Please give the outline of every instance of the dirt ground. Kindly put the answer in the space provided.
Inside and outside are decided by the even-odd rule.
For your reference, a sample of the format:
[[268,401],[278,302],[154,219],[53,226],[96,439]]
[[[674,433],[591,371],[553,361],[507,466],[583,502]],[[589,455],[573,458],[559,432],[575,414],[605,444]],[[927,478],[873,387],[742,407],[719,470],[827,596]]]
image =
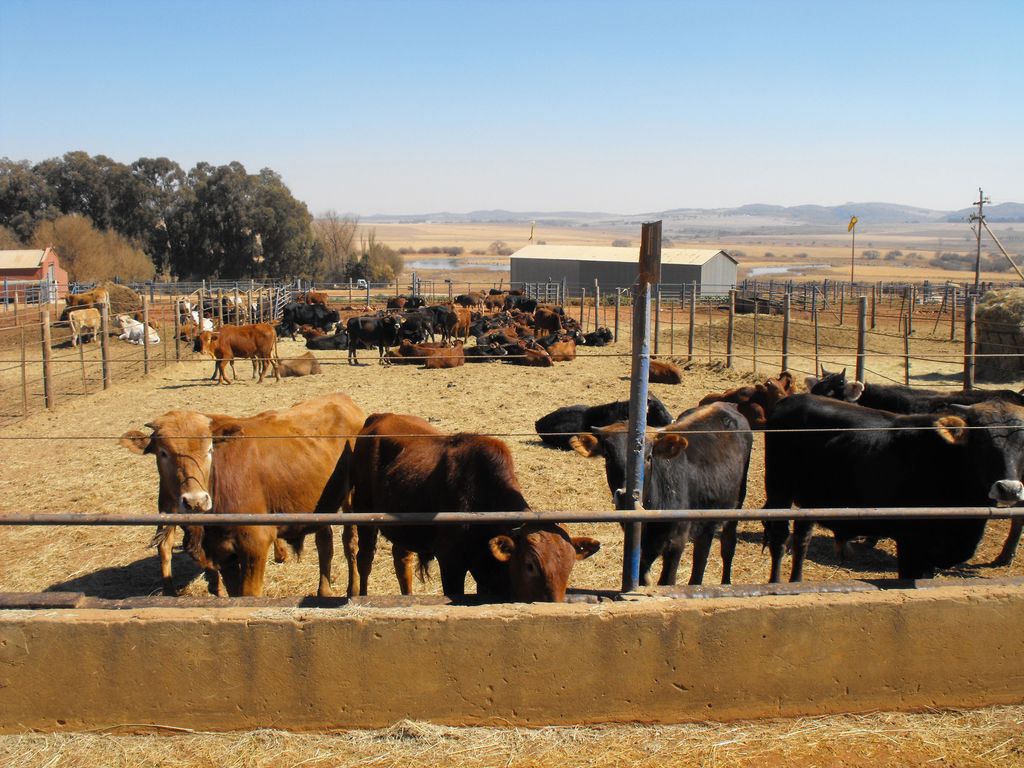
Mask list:
[[[153,458],[132,455],[116,443],[121,434],[171,409],[182,408],[243,415],[281,407],[330,391],[346,391],[368,412],[390,411],[420,414],[445,431],[471,431],[497,435],[509,443],[526,497],[536,511],[611,508],[602,462],[544,447],[534,433],[533,421],[559,406],[580,402],[593,404],[628,398],[628,341],[603,350],[581,350],[579,360],[543,370],[489,363],[442,371],[377,366],[374,352],[361,352],[363,366],[348,366],[342,353],[322,353],[323,375],[256,385],[242,364],[238,383],[219,387],[207,381],[212,363],[194,358],[104,391],[67,401],[55,413],[40,413],[0,429],[0,513],[41,511],[123,513],[156,511],[157,476]],[[539,731],[441,728],[408,723],[383,732],[312,736],[265,732],[221,735],[121,736],[98,734],[71,736],[12,736],[0,738],[0,764],[35,765],[354,765],[358,763],[421,765],[429,761],[455,765],[744,764],[789,765],[923,765],[1005,765],[1024,762],[1024,708],[1003,708],[984,712],[820,718],[767,723],[646,728],[543,729]],[[159,567],[148,529],[0,527],[0,547],[10,554],[0,572],[0,591],[76,591],[107,598],[160,594]],[[892,576],[895,566],[893,548],[885,541],[875,549],[858,549],[843,563],[835,558],[831,537],[819,531],[812,543],[804,578],[811,581]],[[618,525],[573,525],[573,533],[595,536],[603,550],[574,569],[571,587],[617,589],[620,579],[622,536]],[[695,404],[702,395],[753,380],[751,371],[730,370],[698,360],[688,366],[682,386],[651,385],[674,415]],[[318,580],[313,546],[301,561],[268,565],[268,596],[314,594]],[[764,583],[769,569],[758,523],[742,523],[733,575],[736,583]],[[940,574],[939,578],[1024,576],[1024,563],[1002,568],[985,567],[1002,545],[1008,523],[992,523],[972,564]],[[745,507],[756,508],[764,502],[762,439],[757,435]],[[204,595],[205,583],[186,555],[177,554],[174,563],[176,579],[190,595]],[[385,541],[370,586],[372,594],[398,593]],[[713,553],[705,583],[718,582],[721,562]],[[304,351],[301,342],[282,341],[281,357]],[[334,572],[336,587],[345,581],[339,543]],[[437,574],[415,591],[438,594]],[[775,353],[762,363],[761,375],[777,370]],[[675,359],[681,363],[685,336],[677,336]],[[719,316],[712,335],[723,333]]]

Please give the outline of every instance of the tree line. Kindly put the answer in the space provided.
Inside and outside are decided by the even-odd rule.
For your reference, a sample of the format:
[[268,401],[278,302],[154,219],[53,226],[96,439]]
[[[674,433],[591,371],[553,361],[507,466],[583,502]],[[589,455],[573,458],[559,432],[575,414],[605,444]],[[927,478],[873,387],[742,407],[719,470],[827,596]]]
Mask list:
[[403,268],[402,258],[395,250],[377,241],[372,231],[357,240],[358,221],[329,211],[315,221],[305,203],[295,198],[278,173],[266,167],[253,175],[238,161],[217,167],[202,161],[188,171],[169,158],[141,158],[126,166],[106,156],[77,151],[36,163],[0,158],[0,248],[54,246],[73,280],[176,278],[183,279],[213,278],[228,279],[294,276],[324,280],[368,279],[374,281],[392,280]]

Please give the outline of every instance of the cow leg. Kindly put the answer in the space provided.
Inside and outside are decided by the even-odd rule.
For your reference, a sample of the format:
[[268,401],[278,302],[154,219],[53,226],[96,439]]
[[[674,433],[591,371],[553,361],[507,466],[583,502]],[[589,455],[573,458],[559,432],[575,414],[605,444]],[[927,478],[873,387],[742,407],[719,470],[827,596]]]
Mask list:
[[995,560],[990,563],[994,566],[1003,566],[1012,564],[1024,527],[1024,518],[1013,518],[1007,538],[1004,543],[1002,550]]
[[413,571],[413,563],[417,556],[415,552],[393,545],[392,549],[393,561],[396,575],[402,595],[412,595]]
[[731,584],[731,570],[737,543],[737,531],[738,521],[733,520],[725,522],[720,537],[720,550],[722,561],[722,584]]
[[465,581],[468,570],[464,562],[452,562],[450,558],[446,557],[442,559],[439,554],[438,559],[439,568],[441,576],[443,594],[447,596],[463,596],[465,593]]
[[316,530],[315,536],[320,574],[318,597],[327,597],[333,595],[331,580],[331,574],[334,548],[333,543],[333,529],[329,526],[325,526]]
[[257,542],[253,542],[252,550],[243,550],[239,555],[239,565],[241,573],[241,585],[240,592],[241,596],[262,596],[265,576],[265,571],[268,551],[270,547],[269,542],[262,546]]
[[342,538],[344,551],[348,570],[348,580],[347,593],[348,597],[352,597],[356,595],[357,581],[357,565],[356,561],[359,543],[356,534],[356,527],[351,525],[344,525]]
[[173,596],[177,594],[172,577],[172,554],[176,525],[158,526],[157,533],[159,540],[157,547],[159,555],[163,589],[163,595]]
[[787,540],[789,536],[789,522],[775,520],[764,522],[764,539],[770,553],[771,565],[769,583],[781,583],[781,565]]
[[703,578],[714,536],[714,524],[706,523],[698,528],[697,535],[693,543],[693,560],[689,585],[702,585]]
[[251,379],[256,378],[259,372],[261,382],[262,378],[264,364],[262,360],[255,357],[251,358],[252,368],[252,372]]
[[[677,583],[678,571],[682,556],[685,550],[685,542],[678,544],[669,544],[661,555],[662,565],[660,576],[658,582],[658,586],[672,586]],[[649,576],[645,573],[642,581],[645,585],[649,584]]]
[[375,526],[358,526],[358,548],[357,561],[360,583],[359,595],[367,596],[368,583],[376,550],[378,530]]
[[286,562],[289,558],[289,552],[285,541],[279,538],[275,538],[273,546],[274,550],[274,561],[279,564]]
[[814,524],[811,520],[795,520],[793,526],[792,555],[793,559],[790,582],[802,582],[802,570]]

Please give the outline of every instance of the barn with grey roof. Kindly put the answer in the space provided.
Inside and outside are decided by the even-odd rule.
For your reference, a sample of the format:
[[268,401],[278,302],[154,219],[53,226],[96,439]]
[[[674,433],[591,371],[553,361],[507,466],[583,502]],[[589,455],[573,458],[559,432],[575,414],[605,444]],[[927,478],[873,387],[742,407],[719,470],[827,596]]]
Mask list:
[[[529,245],[513,253],[510,258],[511,283],[529,283],[564,282],[572,288],[592,286],[595,278],[603,288],[628,287],[636,280],[638,269],[639,247],[582,246],[572,245]],[[723,293],[735,286],[737,280],[738,262],[724,250],[663,248],[662,254],[661,284],[667,286],[697,282],[699,290],[703,293]]]

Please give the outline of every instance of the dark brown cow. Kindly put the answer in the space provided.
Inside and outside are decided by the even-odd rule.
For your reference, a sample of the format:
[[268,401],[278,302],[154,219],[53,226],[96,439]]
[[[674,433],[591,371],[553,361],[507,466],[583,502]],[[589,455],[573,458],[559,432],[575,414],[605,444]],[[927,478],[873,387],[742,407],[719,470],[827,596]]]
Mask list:
[[427,369],[439,369],[459,367],[465,364],[463,340],[455,340],[449,345],[442,342],[432,343],[428,342],[416,344],[404,339],[398,348],[389,351],[384,358],[390,364],[417,364],[422,362]]
[[[340,507],[347,509],[350,495],[349,476],[354,436],[362,426],[364,413],[346,394],[334,393],[279,411],[268,411],[245,419],[190,411],[171,411],[146,424],[151,434],[132,429],[121,438],[121,444],[136,454],[155,454],[160,480],[157,506],[162,513],[250,513],[335,512]],[[330,571],[334,548],[330,526],[214,526],[189,528],[191,553],[216,576],[218,594],[255,596],[262,594],[267,553],[276,538],[284,539],[299,553],[308,533],[315,533],[320,569],[318,595],[331,595]],[[161,526],[156,534],[165,594],[175,594],[170,565],[175,526]],[[354,564],[352,533],[347,526],[343,539],[352,576]]]
[[386,304],[386,309],[403,309],[408,301],[408,299],[403,296],[389,297]]
[[[495,438],[471,434],[443,434],[419,417],[393,414],[373,414],[367,419],[356,444],[352,468],[353,512],[486,512],[530,510],[516,478],[509,447]],[[554,524],[514,526],[508,524],[403,526],[385,528],[385,535],[392,543],[396,573],[403,594],[411,594],[414,556],[419,558],[421,574],[432,559],[437,558],[446,595],[463,595],[466,572],[472,573],[479,593],[496,599],[563,602],[573,563],[598,551],[600,543],[588,537],[571,538],[561,526]],[[366,593],[376,545],[377,528],[360,525],[358,561],[361,595]]]
[[523,341],[505,346],[508,354],[503,360],[511,364],[538,367],[553,367],[553,362],[549,354],[544,349],[539,347],[533,348],[527,346]]
[[326,335],[326,331],[320,328],[310,325],[300,325],[297,329],[300,334],[306,339],[306,341]]
[[231,363],[234,371],[233,360],[237,357],[253,359],[255,376],[257,363],[259,368],[258,384],[263,381],[268,364],[272,367],[275,378],[280,379],[277,359],[274,350],[276,335],[273,326],[265,323],[239,326],[223,326],[217,333],[204,332],[195,340],[193,351],[209,354],[217,361],[216,376],[219,383],[231,384],[226,375],[227,364]]
[[321,373],[321,367],[319,361],[312,352],[307,352],[300,356],[293,358],[279,359],[278,364],[281,378],[290,377],[298,377],[310,375],[316,375]]
[[788,371],[784,371],[776,378],[767,378],[765,382],[732,389],[722,393],[709,394],[700,400],[699,405],[704,405],[716,402],[730,402],[735,404],[754,430],[763,430],[768,416],[779,401],[796,392],[793,376]]
[[673,384],[682,384],[682,370],[675,364],[653,359],[650,362],[649,376],[648,379],[650,383]]

